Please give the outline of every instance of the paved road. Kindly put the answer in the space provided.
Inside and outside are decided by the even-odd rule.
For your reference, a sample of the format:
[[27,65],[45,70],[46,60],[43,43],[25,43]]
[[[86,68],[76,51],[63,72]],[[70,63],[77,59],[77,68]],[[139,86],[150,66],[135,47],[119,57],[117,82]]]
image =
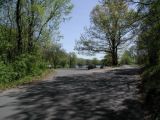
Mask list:
[[40,82],[36,84],[28,86],[18,89],[14,89],[6,91],[0,93],[0,120],[143,120],[143,111],[142,106],[140,101],[139,103],[139,97],[137,86],[140,81],[139,73],[139,69],[134,67],[124,66],[119,68],[98,70],[99,69],[93,70],[58,70],[56,75],[53,79]]

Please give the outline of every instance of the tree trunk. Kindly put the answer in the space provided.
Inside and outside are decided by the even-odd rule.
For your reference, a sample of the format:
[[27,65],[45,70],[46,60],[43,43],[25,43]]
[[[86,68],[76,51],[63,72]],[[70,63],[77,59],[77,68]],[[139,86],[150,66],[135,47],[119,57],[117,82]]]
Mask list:
[[112,41],[112,45],[111,49],[112,47],[111,51],[112,63],[113,66],[116,66],[118,63],[118,59],[117,50],[116,43],[115,36],[112,36],[111,43]]
[[21,2],[20,4],[21,0],[17,0],[16,7],[16,17],[17,31],[17,50],[18,54],[21,54],[22,52],[23,47],[22,46],[22,35],[21,22],[21,14],[20,16],[21,12]]
[[28,34],[28,51],[30,54],[33,50],[33,34],[34,30],[33,32],[34,24],[34,10],[33,12],[32,7],[34,4],[34,0],[31,0],[31,6],[30,11],[31,13],[31,17],[29,21]]
[[117,49],[113,49],[111,55],[112,53],[112,65],[114,66],[118,65],[118,60]]

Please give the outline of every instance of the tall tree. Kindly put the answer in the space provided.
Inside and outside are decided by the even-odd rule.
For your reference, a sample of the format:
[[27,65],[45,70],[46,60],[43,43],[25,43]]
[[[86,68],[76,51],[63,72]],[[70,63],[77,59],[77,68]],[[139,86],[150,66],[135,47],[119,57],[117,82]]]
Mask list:
[[91,15],[91,26],[89,29],[85,28],[85,33],[81,35],[80,40],[78,40],[75,47],[78,51],[82,51],[82,53],[86,53],[93,54],[99,52],[104,52],[110,54],[111,54],[112,60],[112,65],[117,65],[118,63],[118,49],[122,47],[122,45],[126,43],[127,41],[133,37],[131,33],[135,30],[132,28],[134,28],[136,24],[135,19],[136,13],[128,8],[127,3],[123,0],[103,0],[101,5],[98,5],[92,10]]

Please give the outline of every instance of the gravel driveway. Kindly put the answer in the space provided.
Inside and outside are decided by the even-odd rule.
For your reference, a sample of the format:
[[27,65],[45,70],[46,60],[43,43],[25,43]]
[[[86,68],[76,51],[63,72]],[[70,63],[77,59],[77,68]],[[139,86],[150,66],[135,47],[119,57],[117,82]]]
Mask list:
[[137,85],[140,83],[139,68],[136,67],[124,66],[119,68],[112,68],[100,70],[98,69],[87,71],[89,70],[58,70],[56,76],[50,80],[46,80],[33,85],[27,86],[20,89],[14,89],[6,91],[0,93],[0,120],[143,120],[143,111],[141,102],[139,100],[140,96],[138,93]]

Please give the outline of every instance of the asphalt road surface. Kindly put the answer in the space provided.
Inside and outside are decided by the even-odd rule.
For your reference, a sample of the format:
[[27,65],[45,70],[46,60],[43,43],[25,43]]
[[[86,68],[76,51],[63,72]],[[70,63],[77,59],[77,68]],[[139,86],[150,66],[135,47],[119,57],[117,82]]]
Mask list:
[[123,66],[118,68],[111,68],[88,70],[78,70],[74,69],[68,70],[57,70],[57,74],[53,77],[48,78],[48,80],[44,80],[35,84],[24,86],[17,89],[11,89],[0,93],[0,120],[143,120],[144,115],[143,114],[142,104],[141,104],[137,86],[140,84],[139,67]]

